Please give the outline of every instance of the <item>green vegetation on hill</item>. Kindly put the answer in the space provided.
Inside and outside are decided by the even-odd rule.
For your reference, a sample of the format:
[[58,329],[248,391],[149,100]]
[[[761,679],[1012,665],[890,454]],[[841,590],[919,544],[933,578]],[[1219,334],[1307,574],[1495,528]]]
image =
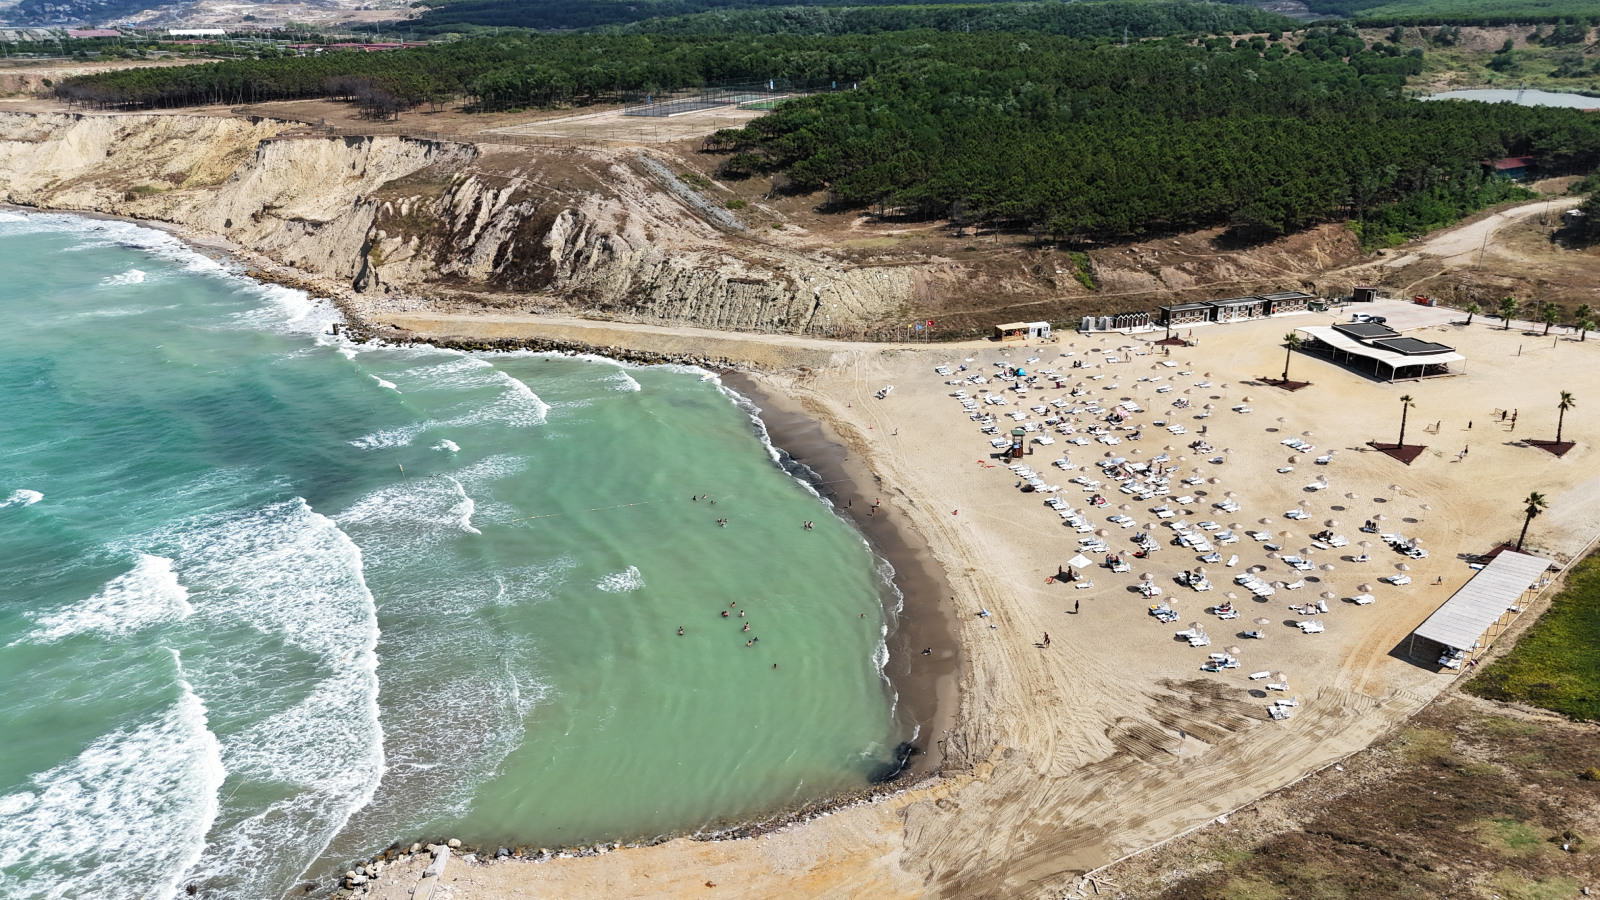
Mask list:
[[1581,720],[1600,721],[1600,560],[1592,555],[1570,569],[1564,589],[1556,595],[1546,613],[1524,634],[1510,654],[1490,665],[1465,687],[1469,692],[1495,700],[1526,702]]
[[[783,190],[823,194],[822,201],[836,210],[873,207],[891,214],[1025,228],[1040,236],[1086,242],[1214,225],[1233,226],[1241,237],[1276,235],[1325,221],[1352,220],[1368,245],[1388,244],[1520,193],[1480,165],[1483,159],[1527,153],[1547,172],[1590,172],[1600,163],[1600,118],[1570,110],[1462,103],[1421,103],[1401,98],[1407,78],[1423,70],[1423,51],[1380,40],[1369,44],[1352,28],[1314,28],[1297,37],[1274,34],[1196,39],[1183,33],[1123,46],[1120,37],[1072,38],[1031,31],[906,31],[832,35],[514,34],[385,54],[327,54],[309,58],[230,61],[185,68],[119,70],[72,78],[57,86],[58,96],[92,105],[132,108],[320,97],[351,98],[376,115],[455,98],[481,110],[546,107],[631,99],[693,86],[782,79],[827,91],[788,101],[745,128],[718,132],[707,143],[728,178],[773,174]],[[1184,14],[1170,3],[1173,28]]]
[[833,35],[866,34],[923,29],[969,32],[989,31],[1030,32],[1080,38],[1097,37],[1143,39],[1179,34],[1251,33],[1290,30],[1297,24],[1291,19],[1248,6],[1167,0],[1111,0],[1107,2],[1050,3],[1014,3],[831,7],[795,6],[727,10],[666,19],[642,21],[617,28],[618,32],[699,35],[740,33]]

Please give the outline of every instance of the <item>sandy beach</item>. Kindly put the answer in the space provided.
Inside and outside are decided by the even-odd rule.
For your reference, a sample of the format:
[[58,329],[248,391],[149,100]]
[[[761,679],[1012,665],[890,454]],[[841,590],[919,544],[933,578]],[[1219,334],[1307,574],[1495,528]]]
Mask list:
[[[752,375],[759,392],[815,419],[882,487],[880,514],[913,530],[948,578],[961,640],[961,709],[945,743],[943,775],[890,797],[742,842],[691,841],[539,864],[512,861],[456,869],[455,896],[511,897],[524,890],[568,896],[794,896],[801,881],[804,896],[1070,897],[1085,873],[1204,823],[1369,745],[1453,683],[1454,677],[1403,653],[1407,634],[1473,574],[1461,557],[1518,537],[1524,495],[1537,489],[1551,498],[1550,511],[1533,522],[1527,548],[1564,562],[1581,551],[1597,531],[1587,429],[1581,414],[1567,416],[1567,435],[1579,446],[1559,459],[1521,441],[1554,436],[1557,391],[1600,396],[1600,373],[1577,337],[1500,329],[1498,321],[1396,303],[1378,305],[1404,333],[1454,345],[1467,358],[1464,375],[1387,385],[1318,358],[1295,354],[1290,375],[1313,385],[1293,394],[1253,381],[1282,373],[1286,330],[1336,321],[1327,313],[1195,329],[1196,345],[1164,355],[1143,336],[1066,334],[1046,345],[844,345],[785,339],[807,354],[805,369],[766,368]],[[1197,565],[1196,554],[1168,544],[1124,575],[1091,568],[1091,590],[1051,580],[1080,538],[1002,465],[935,365],[993,374],[996,362],[1055,370],[1106,405],[1128,399],[1145,410],[1139,442],[1037,445],[1026,460],[1081,511],[1088,496],[1049,463],[1064,454],[1088,471],[1104,456],[1171,456],[1175,479],[1200,471],[1182,518],[1266,530],[1290,554],[1325,527],[1350,538],[1350,547],[1314,553],[1306,587],[1257,601],[1231,585],[1231,573],[1261,564],[1265,580],[1291,581],[1291,571],[1248,536],[1225,550],[1240,557],[1237,567],[1210,566],[1216,591],[1200,595],[1174,582],[1176,572]],[[1406,561],[1374,539],[1370,563],[1351,563],[1362,522],[1381,514],[1383,528],[1420,538],[1430,557]],[[1245,674],[1263,670],[1285,674],[1301,705],[1287,722],[1270,721],[1267,696]],[[1406,440],[1429,447],[1409,468],[1365,446],[1398,435],[1401,394],[1414,396]],[[650,344],[650,327],[557,322],[546,327],[568,335],[590,330],[600,345]],[[1301,634],[1288,604],[1314,600],[1325,590],[1333,593],[1324,634]],[[1174,626],[1156,623],[1135,586],[1147,571],[1182,617]],[[1112,491],[1109,507],[1088,513],[1114,550],[1131,551],[1127,532],[1106,519],[1130,498]],[[405,896],[421,867],[420,856],[375,884],[377,896]],[[1238,645],[1241,668],[1214,675],[1199,670],[1207,651]],[[429,333],[508,336],[512,324],[495,322],[479,333],[464,316]],[[1173,637],[1191,622],[1204,624],[1215,645],[1198,651]],[[1242,619],[1226,623],[1205,611],[1232,589]],[[1010,411],[1070,393],[1050,388],[996,410]],[[1399,588],[1377,582],[1404,561],[1413,583]],[[1343,601],[1370,583],[1378,602],[1361,608]],[[1187,448],[1202,427],[1215,452],[1200,457]],[[1256,617],[1268,618],[1263,641],[1241,639]],[[1141,525],[1157,522],[1148,501],[1127,512]],[[1241,507],[1231,514],[1210,508],[1230,491]],[[1292,435],[1316,446],[1301,454],[1280,443]],[[1151,424],[1158,419],[1188,428],[1179,437]],[[521,333],[546,334],[532,322]]]

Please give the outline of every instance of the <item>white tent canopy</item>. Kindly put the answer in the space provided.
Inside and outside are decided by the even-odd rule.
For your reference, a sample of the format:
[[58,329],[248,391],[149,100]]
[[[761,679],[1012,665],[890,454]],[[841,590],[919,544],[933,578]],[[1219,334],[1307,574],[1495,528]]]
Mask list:
[[1091,568],[1094,564],[1092,561],[1080,554],[1068,561],[1068,566],[1072,568],[1078,569]]
[[1518,605],[1526,591],[1535,584],[1551,564],[1551,560],[1518,552],[1504,551],[1456,592],[1414,631],[1414,637],[1422,637],[1456,649],[1470,649],[1512,607]]

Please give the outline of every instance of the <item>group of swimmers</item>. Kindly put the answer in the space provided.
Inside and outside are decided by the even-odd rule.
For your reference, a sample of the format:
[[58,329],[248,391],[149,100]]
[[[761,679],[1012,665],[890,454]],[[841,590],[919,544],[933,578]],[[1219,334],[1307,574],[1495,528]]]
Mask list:
[[[726,618],[731,618],[730,610],[737,608],[737,602],[730,602],[729,609],[722,610],[719,617]],[[751,647],[760,640],[758,636],[754,636],[747,641],[746,646]],[[742,625],[741,633],[748,633],[751,629],[751,625],[747,622]],[[681,637],[685,635],[685,630],[683,626],[679,626],[677,630],[677,635]],[[744,610],[738,610],[738,618],[743,618],[747,615]],[[776,662],[773,667],[778,668]]]

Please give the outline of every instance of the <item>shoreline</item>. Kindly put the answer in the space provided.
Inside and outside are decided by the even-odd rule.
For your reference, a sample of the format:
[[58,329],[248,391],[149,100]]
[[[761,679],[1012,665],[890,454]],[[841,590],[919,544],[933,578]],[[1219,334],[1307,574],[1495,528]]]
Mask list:
[[[744,817],[733,817],[692,832],[673,832],[642,840],[622,838],[590,845],[538,849],[516,845],[512,858],[537,861],[593,855],[608,842],[613,848],[650,846],[682,838],[700,842],[753,839],[793,825],[864,804],[875,804],[938,779],[945,761],[944,738],[954,726],[959,709],[962,656],[954,607],[940,597],[955,598],[946,574],[909,523],[892,518],[886,505],[878,516],[866,514],[882,476],[850,451],[822,420],[805,412],[796,399],[756,380],[759,367],[711,354],[664,353],[571,340],[464,340],[447,336],[432,338],[373,323],[361,314],[360,304],[328,280],[274,262],[232,241],[159,219],[141,219],[89,210],[56,209],[0,203],[1,210],[133,224],[169,235],[203,256],[232,263],[235,275],[262,284],[287,287],[330,302],[344,318],[343,331],[355,341],[423,345],[487,353],[517,349],[566,354],[591,354],[632,364],[653,365],[685,364],[718,369],[726,385],[752,405],[774,448],[815,475],[787,473],[806,482],[859,532],[875,559],[887,562],[901,600],[899,611],[888,610],[887,660],[882,671],[895,698],[896,755],[908,744],[914,749],[888,777]],[[393,835],[391,844],[366,856],[365,863],[394,860],[410,842]],[[921,656],[921,648],[934,649],[928,657]],[[327,877],[308,870],[306,878]]]
[[[959,684],[963,660],[955,610],[943,597],[955,598],[946,573],[908,522],[895,517],[888,506],[880,507],[879,514],[867,514],[882,478],[871,466],[853,455],[819,419],[805,413],[793,399],[760,383],[752,374],[736,370],[722,374],[723,381],[754,405],[774,447],[816,474],[810,484],[832,507],[834,512],[853,524],[873,553],[892,567],[894,587],[901,593],[901,610],[892,615],[886,641],[889,655],[883,671],[896,696],[895,718],[915,730],[901,737],[917,749],[894,780],[917,779],[942,770],[945,758],[943,738],[953,727],[960,703]],[[931,655],[922,656],[923,648],[932,648]],[[860,507],[852,505],[855,498],[863,501]]]

